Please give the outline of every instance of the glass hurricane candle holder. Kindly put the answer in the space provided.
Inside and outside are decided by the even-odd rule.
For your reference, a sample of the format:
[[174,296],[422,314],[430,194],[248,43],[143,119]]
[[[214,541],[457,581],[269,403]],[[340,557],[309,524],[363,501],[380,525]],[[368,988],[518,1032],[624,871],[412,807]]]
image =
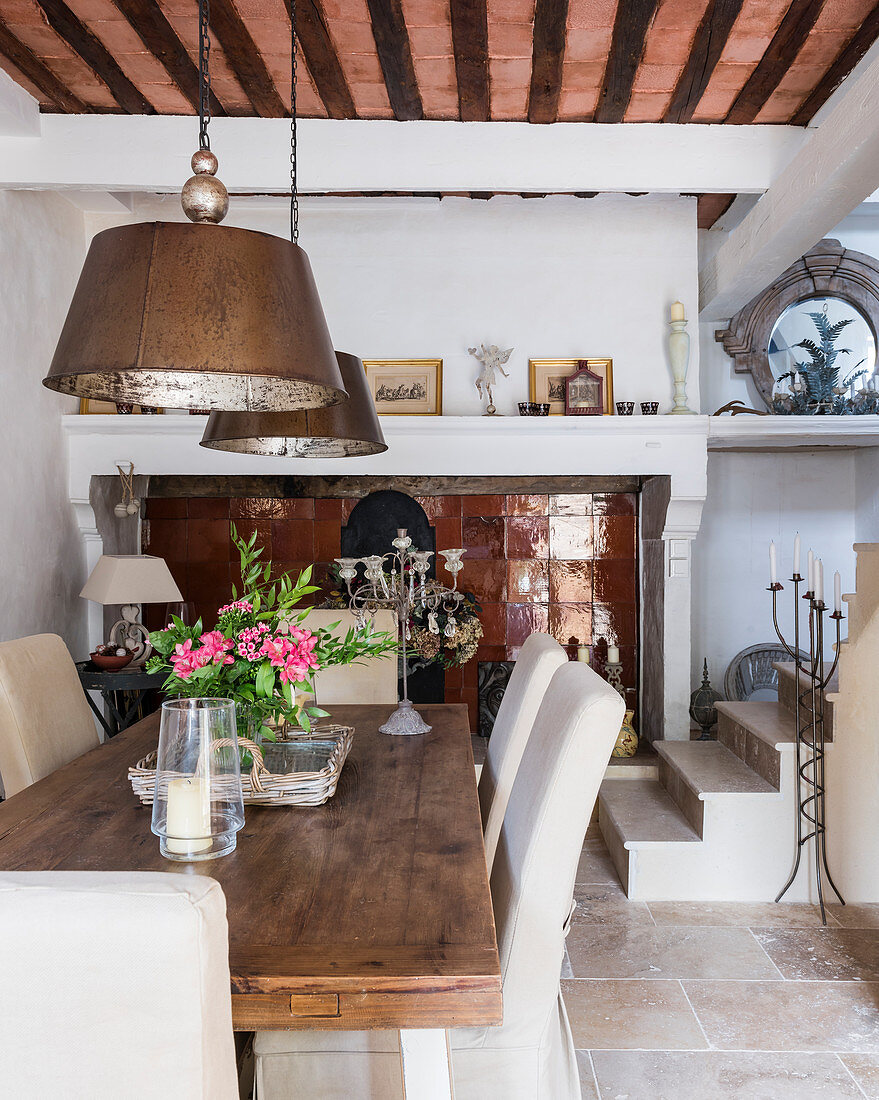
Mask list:
[[210,860],[231,853],[236,847],[237,833],[244,825],[244,814],[234,701],[227,699],[171,699],[162,705],[151,830],[159,837],[161,854],[167,859],[184,862]]

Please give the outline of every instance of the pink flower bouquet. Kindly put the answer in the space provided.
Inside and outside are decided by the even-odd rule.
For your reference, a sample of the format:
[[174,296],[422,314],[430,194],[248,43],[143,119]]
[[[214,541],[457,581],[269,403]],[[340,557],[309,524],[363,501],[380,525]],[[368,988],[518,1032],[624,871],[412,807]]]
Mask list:
[[232,524],[232,539],[240,553],[242,586],[241,598],[233,585],[231,602],[218,609],[216,627],[206,632],[200,620],[191,628],[175,616],[165,629],[149,635],[157,655],[148,663],[148,671],[168,673],[162,691],[176,697],[220,697],[233,699],[239,718],[239,734],[276,740],[268,723],[278,725],[285,721],[309,731],[313,719],[326,716],[325,710],[297,703],[297,693],[313,693],[312,673],[325,666],[349,664],[361,658],[395,654],[397,642],[387,633],[374,631],[369,627],[348,631],[345,637],[334,637],[330,628],[307,629],[308,608],[297,608],[303,598],[319,590],[311,582],[311,566],[302,572],[294,583],[286,574],[273,579],[271,564],[258,561],[264,549],[255,547],[256,532],[245,542]]

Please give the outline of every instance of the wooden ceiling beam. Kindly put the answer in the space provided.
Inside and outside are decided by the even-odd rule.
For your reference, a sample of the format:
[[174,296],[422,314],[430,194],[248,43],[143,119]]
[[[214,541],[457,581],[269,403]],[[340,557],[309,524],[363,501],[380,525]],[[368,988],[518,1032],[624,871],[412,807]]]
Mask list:
[[[297,0],[297,36],[310,74],[330,119],[356,119],[356,111],[348,84],[318,0]],[[289,15],[290,11],[290,0],[285,0]]]
[[116,101],[125,112],[132,114],[155,114],[153,106],[129,79],[103,44],[74,14],[62,0],[37,0],[50,26],[91,69],[108,88]]
[[870,48],[879,37],[879,3],[871,11],[853,36],[846,44],[826,72],[819,83],[800,106],[790,121],[795,125],[807,125],[829,97],[862,59]]
[[91,109],[71,92],[67,88],[19,39],[15,37],[6,25],[0,22],[0,53],[18,68],[58,110],[71,113],[86,113]]
[[487,9],[486,0],[450,0],[451,26],[458,92],[460,120],[469,122],[486,121],[490,120],[490,87],[488,57]]
[[[114,0],[115,5],[147,48],[161,63],[177,87],[197,112],[199,106],[198,79],[198,68],[155,0]],[[225,109],[212,91],[210,100],[212,113],[219,116],[225,114]]]
[[603,84],[594,121],[601,123],[618,123],[623,121],[630,99],[636,73],[642,57],[647,33],[656,11],[658,0],[622,0],[617,9],[610,52],[605,71]]
[[261,56],[232,0],[210,0],[210,29],[219,43],[227,60],[254,110],[260,117],[284,117],[288,111]]
[[705,91],[743,4],[743,0],[713,0],[708,5],[696,33],[687,62],[679,78],[663,120],[668,123],[686,123],[691,121],[694,112]]
[[528,107],[528,120],[532,123],[548,124],[557,121],[563,74],[568,6],[568,0],[537,0],[534,20],[531,79]]
[[390,103],[397,121],[410,121],[424,119],[423,106],[412,58],[409,36],[400,0],[367,0],[375,42]]
[[752,123],[786,74],[809,35],[825,4],[825,0],[793,0],[763,56],[733,103],[724,121],[735,124]]

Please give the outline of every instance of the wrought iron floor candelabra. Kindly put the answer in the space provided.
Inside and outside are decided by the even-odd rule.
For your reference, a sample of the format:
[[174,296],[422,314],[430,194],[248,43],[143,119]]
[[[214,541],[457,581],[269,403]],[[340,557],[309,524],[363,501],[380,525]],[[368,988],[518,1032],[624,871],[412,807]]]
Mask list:
[[[830,874],[826,850],[825,797],[825,691],[838,665],[842,615],[838,605],[831,614],[823,599],[823,571],[818,593],[807,590],[802,597],[808,606],[804,624],[801,616],[800,587],[805,579],[795,570],[791,578],[794,594],[794,639],[789,646],[778,624],[778,594],[785,587],[773,579],[768,589],[772,595],[773,624],[780,643],[793,661],[795,670],[796,776],[797,811],[795,859],[791,874],[775,900],[779,902],[794,883],[801,865],[804,848],[813,841],[815,887],[823,925],[827,923],[825,908],[825,882],[844,906],[844,901]],[[825,635],[825,616],[829,614],[830,621],[835,622],[836,642],[834,658],[827,669],[824,655]],[[805,636],[802,640],[805,644],[801,647],[801,628]]]
[[[453,577],[452,588],[428,577],[433,551],[414,549],[406,529],[398,529],[392,544],[394,551],[385,555],[371,555],[362,559],[348,558],[335,559],[340,568],[340,576],[346,583],[350,607],[357,616],[359,626],[371,612],[381,609],[391,609],[397,617],[402,671],[402,698],[386,723],[380,727],[380,732],[392,735],[411,735],[429,732],[431,728],[416,711],[408,697],[407,648],[413,611],[418,607],[426,612],[428,631],[450,637],[457,633],[456,613],[465,596],[457,590],[458,574],[464,566],[461,559],[465,551],[461,548],[438,551],[445,560],[445,568]],[[365,569],[365,578],[357,588],[353,586],[361,563]],[[441,628],[436,615],[441,610],[445,613],[446,625]]]

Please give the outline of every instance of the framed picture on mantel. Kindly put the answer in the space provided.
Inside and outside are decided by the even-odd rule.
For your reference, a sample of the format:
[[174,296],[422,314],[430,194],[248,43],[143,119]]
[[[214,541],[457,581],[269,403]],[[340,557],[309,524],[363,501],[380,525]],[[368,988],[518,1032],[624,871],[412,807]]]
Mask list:
[[585,366],[593,374],[602,380],[602,395],[603,415],[613,415],[614,406],[613,389],[613,360],[608,358],[553,358],[553,359],[529,359],[529,401],[550,404],[549,415],[566,415],[566,384],[569,377]]
[[442,415],[442,359],[401,359],[397,360],[363,360],[367,379],[379,415]]

